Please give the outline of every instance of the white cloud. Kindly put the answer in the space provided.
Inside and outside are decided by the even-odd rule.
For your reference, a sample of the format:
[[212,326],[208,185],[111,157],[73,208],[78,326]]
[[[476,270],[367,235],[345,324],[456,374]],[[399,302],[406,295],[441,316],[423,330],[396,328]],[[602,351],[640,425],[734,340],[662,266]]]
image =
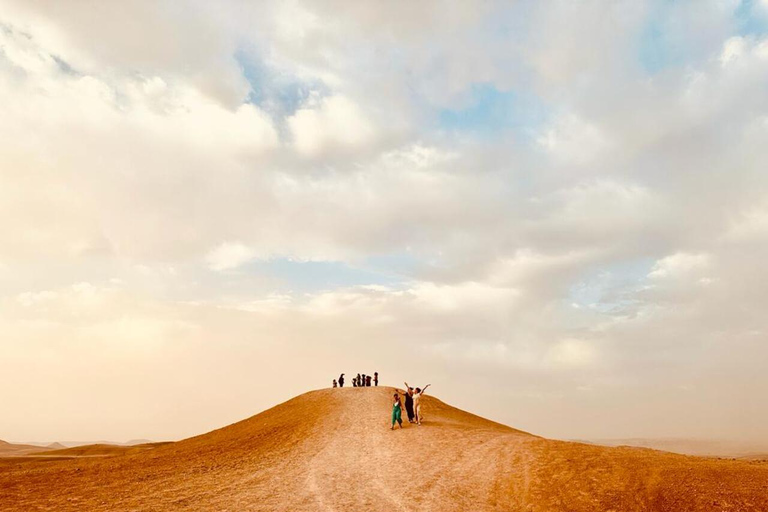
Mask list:
[[723,66],[727,65],[732,61],[738,60],[745,52],[746,48],[746,42],[744,38],[739,36],[736,36],[729,39],[724,43],[722,52],[720,56],[720,61]]
[[600,128],[573,115],[566,115],[558,118],[538,139],[539,144],[557,160],[571,164],[580,165],[586,164],[596,158],[611,145],[608,135],[601,132]]
[[215,248],[208,254],[207,259],[208,264],[211,269],[217,271],[231,270],[238,267],[254,258],[256,253],[253,249],[239,242],[225,242]]
[[414,296],[417,302],[430,309],[441,311],[466,312],[473,309],[507,308],[513,305],[518,294],[514,289],[491,286],[484,283],[468,282],[459,285],[439,286],[429,283],[420,284],[407,292]]
[[593,345],[584,340],[569,338],[559,341],[551,347],[547,355],[547,361],[552,365],[566,368],[586,366],[595,362],[597,358],[597,352]]
[[296,149],[301,155],[308,157],[321,156],[329,152],[359,149],[372,142],[375,135],[374,128],[358,105],[349,99],[342,96],[332,96],[320,99],[313,105],[298,110],[288,121],[293,136]]
[[28,307],[47,301],[57,298],[56,292],[48,290],[38,292],[23,292],[17,296],[17,301],[21,304]]
[[652,279],[676,279],[686,277],[709,268],[711,260],[710,254],[694,254],[679,252],[658,260],[647,276]]

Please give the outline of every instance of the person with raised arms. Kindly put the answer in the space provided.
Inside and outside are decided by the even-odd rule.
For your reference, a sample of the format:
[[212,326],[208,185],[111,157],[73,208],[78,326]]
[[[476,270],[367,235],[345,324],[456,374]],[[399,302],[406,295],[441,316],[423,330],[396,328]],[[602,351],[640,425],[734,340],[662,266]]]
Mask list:
[[423,389],[417,387],[413,396],[415,418],[417,425],[421,425],[423,418],[421,410],[421,405],[420,401],[423,394],[426,390],[431,384],[427,384]]

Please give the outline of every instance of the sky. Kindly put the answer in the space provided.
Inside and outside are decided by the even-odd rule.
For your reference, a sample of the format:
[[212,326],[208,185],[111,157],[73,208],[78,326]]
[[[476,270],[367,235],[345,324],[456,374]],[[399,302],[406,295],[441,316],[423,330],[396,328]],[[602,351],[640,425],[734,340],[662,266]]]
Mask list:
[[0,439],[15,441],[181,439],[240,420],[310,389],[328,387],[337,375],[380,372],[383,385],[432,384],[430,392],[453,405],[527,431],[555,438],[682,437],[757,441],[768,439],[768,86],[768,1],[546,1],[492,2],[192,1],[76,2],[0,0],[0,403]]

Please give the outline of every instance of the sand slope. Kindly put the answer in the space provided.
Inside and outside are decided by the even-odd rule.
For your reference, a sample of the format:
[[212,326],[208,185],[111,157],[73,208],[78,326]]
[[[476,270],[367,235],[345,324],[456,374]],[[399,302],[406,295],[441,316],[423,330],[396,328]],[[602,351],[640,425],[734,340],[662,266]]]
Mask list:
[[425,425],[391,432],[388,427],[392,388],[346,388],[310,392],[251,418],[204,435],[145,451],[112,457],[33,463],[5,459],[0,465],[0,511],[52,510],[127,511],[201,510],[220,511],[480,511],[484,510],[525,511],[768,511],[768,463],[704,459],[634,448],[611,448],[542,439],[455,409],[432,397],[425,398]]

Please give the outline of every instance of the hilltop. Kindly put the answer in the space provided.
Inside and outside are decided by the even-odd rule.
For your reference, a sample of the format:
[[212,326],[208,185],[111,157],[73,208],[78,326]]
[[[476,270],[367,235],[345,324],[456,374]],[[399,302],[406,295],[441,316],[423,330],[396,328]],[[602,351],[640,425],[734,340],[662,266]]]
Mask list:
[[343,511],[347,510],[480,511],[655,511],[768,510],[768,463],[706,459],[635,448],[613,448],[544,439],[456,409],[431,396],[424,399],[425,425],[390,431],[388,427],[392,387],[331,389],[309,392],[240,422],[203,435],[151,449],[104,458],[92,458],[32,463],[7,458],[0,463],[0,509],[7,511],[51,510],[128,511],[144,510],[247,511]]

